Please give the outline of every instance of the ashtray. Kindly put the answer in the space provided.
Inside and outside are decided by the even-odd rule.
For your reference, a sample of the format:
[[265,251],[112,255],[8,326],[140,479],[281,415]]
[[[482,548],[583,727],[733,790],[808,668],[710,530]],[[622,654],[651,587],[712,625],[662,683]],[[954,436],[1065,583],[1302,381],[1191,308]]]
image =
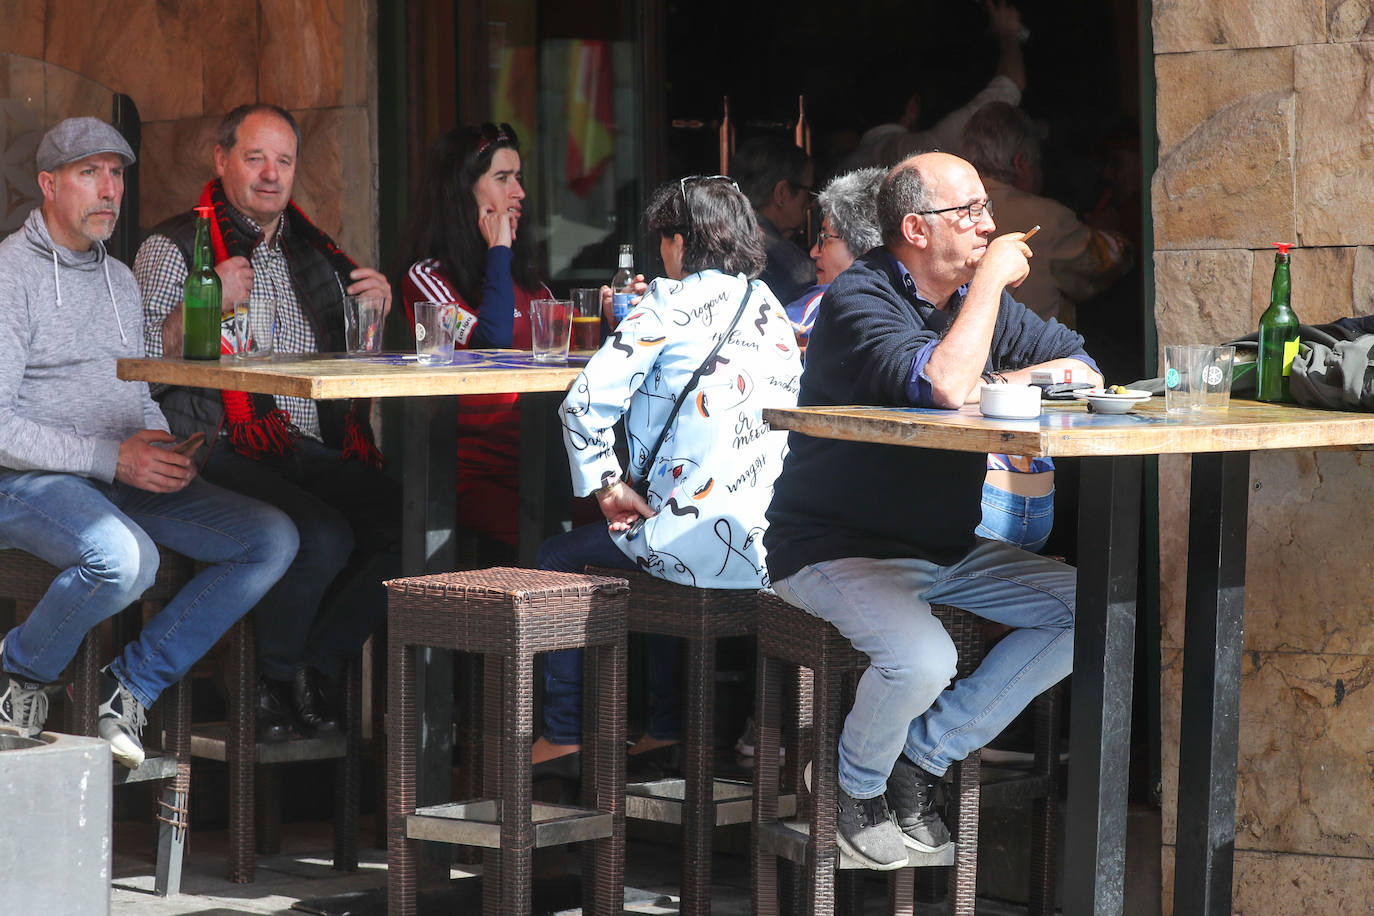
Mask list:
[[980,411],[983,416],[998,419],[1037,419],[1041,412],[1041,391],[1038,387],[1027,385],[995,384],[984,384],[980,392]]

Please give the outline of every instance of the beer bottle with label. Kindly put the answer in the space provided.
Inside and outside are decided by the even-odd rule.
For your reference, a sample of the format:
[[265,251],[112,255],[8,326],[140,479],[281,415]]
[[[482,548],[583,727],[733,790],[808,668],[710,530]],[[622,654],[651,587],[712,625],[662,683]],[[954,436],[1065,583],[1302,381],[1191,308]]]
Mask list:
[[1290,386],[1290,371],[1292,362],[1298,351],[1299,333],[1299,320],[1290,305],[1291,287],[1288,243],[1274,243],[1278,249],[1271,288],[1271,303],[1261,317],[1258,336],[1257,399],[1264,402],[1277,403],[1291,401]]
[[183,311],[183,357],[187,359],[219,360],[221,353],[221,311],[222,291],[221,282],[214,268],[215,261],[211,243],[210,221],[214,210],[209,206],[195,207],[198,214],[192,264],[184,284]]
[[634,263],[633,244],[622,244],[619,251],[618,268],[610,284],[613,296],[613,318],[616,325],[625,318],[630,308],[630,300],[633,295]]

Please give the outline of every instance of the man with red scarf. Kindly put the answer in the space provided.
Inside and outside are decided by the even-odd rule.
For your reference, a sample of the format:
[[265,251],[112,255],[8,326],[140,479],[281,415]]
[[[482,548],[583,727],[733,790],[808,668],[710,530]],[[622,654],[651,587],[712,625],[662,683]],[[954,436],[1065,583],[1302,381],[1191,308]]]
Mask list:
[[[254,609],[258,668],[258,731],[260,740],[284,740],[293,728],[306,735],[339,730],[340,721],[320,687],[320,676],[335,678],[383,618],[386,600],[380,582],[399,569],[399,489],[380,471],[381,457],[373,444],[366,402],[334,402],[176,387],[155,394],[174,431],[183,436],[202,429],[213,444],[202,472],[207,480],[282,508],[297,526],[302,546],[287,573]],[[205,186],[199,204],[213,207],[212,240],[226,308],[238,300],[276,299],[275,350],[290,353],[343,351],[342,295],[374,295],[390,303],[390,283],[376,270],[359,267],[290,200],[300,147],[300,130],[291,114],[278,106],[256,104],[237,107],[221,120],[213,160],[219,177]],[[143,296],[145,346],[149,355],[180,355],[182,289],[191,259],[196,214],[189,210],[160,224],[139,250],[134,269]]]

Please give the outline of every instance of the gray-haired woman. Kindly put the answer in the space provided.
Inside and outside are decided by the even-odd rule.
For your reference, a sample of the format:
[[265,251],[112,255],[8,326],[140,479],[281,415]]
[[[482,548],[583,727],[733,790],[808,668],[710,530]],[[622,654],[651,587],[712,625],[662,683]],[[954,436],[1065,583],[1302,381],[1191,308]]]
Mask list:
[[852,264],[855,259],[882,243],[877,223],[876,198],[887,169],[872,167],[847,172],[831,179],[817,197],[822,216],[820,231],[809,254],[816,265],[817,284],[785,307],[799,343],[804,345],[814,322],[815,312],[829,283]]

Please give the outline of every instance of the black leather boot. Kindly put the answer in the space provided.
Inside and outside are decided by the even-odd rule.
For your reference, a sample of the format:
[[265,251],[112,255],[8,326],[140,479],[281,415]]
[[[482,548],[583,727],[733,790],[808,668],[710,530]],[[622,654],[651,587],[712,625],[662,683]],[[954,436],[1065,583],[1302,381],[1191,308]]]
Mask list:
[[302,732],[308,736],[333,734],[342,731],[341,718],[330,708],[320,688],[318,681],[319,673],[309,666],[300,666],[296,671],[292,679],[290,692],[292,708]]
[[259,742],[277,743],[287,740],[291,735],[292,719],[287,700],[290,684],[259,676],[257,690],[256,719],[256,737]]

